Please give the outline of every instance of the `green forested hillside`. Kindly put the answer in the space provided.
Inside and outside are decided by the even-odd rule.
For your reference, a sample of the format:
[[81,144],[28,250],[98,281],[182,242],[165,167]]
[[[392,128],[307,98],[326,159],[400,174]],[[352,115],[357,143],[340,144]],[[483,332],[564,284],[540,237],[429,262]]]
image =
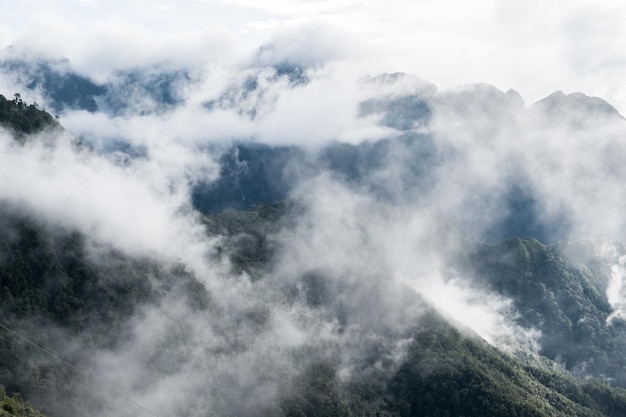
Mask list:
[[515,416],[551,417],[562,416],[623,416],[626,412],[626,391],[609,387],[598,379],[578,380],[563,371],[546,364],[542,367],[527,365],[501,352],[475,337],[463,335],[437,314],[431,311],[421,324],[424,329],[413,333],[414,341],[404,364],[392,375],[386,378],[364,376],[349,383],[339,382],[332,364],[319,363],[309,369],[295,386],[296,393],[281,404],[281,411],[287,416],[461,416],[469,417],[492,416],[504,417]]
[[429,320],[428,331],[418,334],[416,347],[411,353],[405,364],[391,382],[390,389],[396,397],[404,399],[411,405],[411,415],[430,416],[574,416],[618,416],[626,414],[626,391],[608,387],[597,380],[579,381],[559,370],[526,365],[498,351],[484,342],[463,335],[439,318],[434,317]]
[[[227,375],[218,381],[217,393],[207,392],[201,380],[197,384],[198,400],[214,394],[217,404],[237,405],[267,381],[277,382],[271,393],[253,408],[194,410],[195,404],[185,403],[178,415],[323,417],[327,416],[460,417],[508,416],[557,417],[620,417],[626,415],[626,390],[614,386],[626,386],[626,325],[618,320],[606,323],[613,308],[606,299],[609,265],[591,250],[595,245],[564,243],[548,247],[533,239],[513,239],[494,245],[463,241],[453,263],[481,284],[513,300],[520,326],[541,329],[541,357],[528,353],[525,360],[501,352],[461,326],[450,322],[426,304],[422,315],[403,333],[390,336],[401,338],[405,348],[392,359],[382,343],[373,343],[346,374],[342,360],[342,346],[307,344],[285,351],[291,356],[286,363],[299,367],[282,380],[270,360],[257,380],[247,381],[247,375]],[[187,322],[169,316],[164,340],[157,337],[144,342],[141,359],[152,384],[136,388],[137,395],[175,374],[180,385],[201,361],[187,363],[188,355],[215,355],[218,366],[222,359],[243,357],[272,320],[271,305],[253,305],[217,311],[212,293],[183,265],[126,255],[105,246],[94,252],[90,236],[61,227],[6,201],[0,201],[0,387],[0,416],[39,416],[22,398],[50,417],[109,415],[108,402],[119,401],[126,415],[149,414],[167,417],[166,411],[145,408],[117,389],[96,380],[89,372],[103,355],[131,356],[125,349],[137,338],[134,319],[140,316],[142,325],[153,324],[148,313],[168,300]],[[297,202],[281,202],[239,211],[224,211],[203,217],[207,234],[219,238],[212,262],[228,261],[230,270],[225,279],[240,291],[252,292],[266,284],[270,293],[285,292],[276,302],[292,308],[296,294],[271,281],[272,265],[281,249],[273,235],[293,227],[303,209]],[[0,98],[0,121],[20,138],[56,123],[50,115],[20,101]],[[196,334],[190,323],[229,342],[225,345],[207,343],[204,334]],[[311,277],[297,275],[294,287],[311,285]],[[160,398],[173,395],[167,385],[157,393]],[[618,255],[624,255],[620,245],[613,247]],[[185,344],[194,339],[195,345],[188,351]],[[308,299],[307,312],[317,307]],[[250,385],[237,385],[237,377]],[[426,303],[417,295],[415,303]]]
[[[504,354],[477,337],[461,333],[432,310],[423,317],[412,336],[414,341],[404,364],[388,379],[376,377],[374,381],[364,377],[345,385],[338,381],[333,364],[317,363],[302,377],[297,386],[298,394],[285,401],[282,409],[286,416],[344,416],[355,415],[424,416],[626,416],[626,391],[611,387],[597,378],[578,380],[553,362],[536,358],[528,363]],[[561,334],[572,329],[558,322],[564,314],[565,306],[600,306],[599,318],[611,311],[602,293],[602,285],[590,275],[571,278],[571,271],[579,268],[560,256],[544,254],[549,249],[534,240],[523,241],[515,239],[498,245],[472,244],[468,257],[486,282],[510,279],[509,285],[525,289],[523,294],[508,293],[523,310],[522,321],[537,303],[548,303],[537,296],[536,288],[546,285],[558,294],[543,309],[548,327],[553,333],[546,332],[547,349],[557,345]],[[237,267],[255,269],[268,259],[268,244],[261,231],[269,231],[280,218],[276,213],[286,213],[285,204],[272,207],[261,207],[241,212],[231,212],[206,218],[211,227],[233,237],[225,249]],[[598,340],[579,338],[579,344],[560,345],[561,351],[591,349],[588,354],[609,348],[603,343],[593,346]],[[560,269],[547,269],[540,259],[533,259],[531,254],[558,257]],[[518,276],[527,273],[527,268],[544,272],[530,285]],[[522,253],[526,267],[512,262],[517,258],[506,251],[520,251],[520,245],[529,245]],[[614,344],[623,340],[619,327],[605,329],[612,335]],[[493,262],[500,262],[510,268],[508,276],[502,269],[496,270]],[[541,324],[531,319],[524,324]]]
[[7,395],[0,386],[0,417],[44,417],[40,413],[31,406],[23,401],[20,395],[16,394],[12,396]]
[[0,125],[10,130],[15,134],[17,139],[22,140],[27,135],[36,133],[46,128],[54,127],[58,127],[57,121],[48,113],[44,110],[40,109],[36,103],[28,105],[24,102],[19,94],[15,94],[14,100],[9,100],[0,94]]
[[[338,363],[322,359],[312,360],[309,368],[289,388],[285,386],[281,401],[264,411],[265,415],[308,416],[355,416],[359,415],[418,416],[620,416],[626,414],[626,392],[606,385],[598,380],[577,380],[556,368],[530,366],[500,352],[474,336],[462,334],[434,312],[430,312],[416,325],[408,355],[403,365],[390,375],[360,374],[346,382],[337,376]],[[81,234],[48,229],[43,225],[5,210],[2,214],[4,232],[0,248],[0,301],[3,324],[17,330],[51,351],[55,349],[54,333],[49,332],[51,326],[64,329],[65,335],[80,340],[84,347],[112,344],[124,336],[124,321],[139,304],[157,301],[161,292],[181,291],[181,277],[189,281],[182,288],[192,288],[187,301],[205,309],[209,298],[199,295],[192,278],[173,271],[161,271],[149,262],[139,262],[113,254],[97,263],[87,257]],[[19,392],[51,416],[60,416],[61,410],[78,409],[77,400],[68,389],[83,377],[3,329],[0,333],[0,382],[11,392]],[[224,256],[232,256],[236,268],[258,271],[271,255],[263,231],[271,229],[285,209],[279,206],[258,208],[247,212],[233,212],[207,219],[211,228],[234,236],[223,249]],[[252,242],[243,237],[247,230],[254,238]],[[148,274],[157,280],[147,279]]]
[[[619,244],[599,241],[563,242],[549,247],[534,239],[514,238],[501,243],[489,245],[473,244],[461,266],[472,273],[476,279],[499,293],[511,298],[520,314],[518,321],[522,326],[541,330],[541,354],[562,364],[573,373],[582,376],[602,376],[617,386],[626,387],[626,323],[622,320],[606,321],[614,309],[608,302],[606,293],[611,275],[611,262],[617,262],[617,256],[623,255],[625,249]],[[602,244],[615,252],[614,259],[604,259],[597,253]]]
[[[144,304],[158,302],[164,294],[175,293],[185,297],[188,304],[206,310],[209,301],[206,291],[182,266],[164,270],[154,262],[129,258],[112,251],[96,260],[87,253],[83,236],[78,233],[49,227],[33,218],[16,214],[13,210],[0,207],[0,224],[3,231],[0,235],[0,326],[0,384],[10,393],[20,393],[47,414],[55,416],[77,410],[79,397],[72,387],[86,377],[80,372],[90,351],[101,348],[111,348],[129,336],[127,322],[134,312]],[[80,350],[67,357],[55,357],[59,346],[67,344],[68,339],[78,343]]]

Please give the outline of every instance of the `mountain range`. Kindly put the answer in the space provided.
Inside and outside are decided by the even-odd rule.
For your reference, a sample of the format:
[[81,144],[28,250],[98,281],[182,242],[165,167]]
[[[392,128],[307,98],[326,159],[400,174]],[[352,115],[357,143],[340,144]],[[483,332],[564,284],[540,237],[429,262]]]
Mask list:
[[[248,66],[213,93],[190,101],[188,92],[198,85],[197,74],[169,67],[118,71],[102,83],[73,71],[69,61],[22,61],[10,58],[0,65],[17,90],[0,97],[3,159],[7,168],[0,196],[0,376],[2,413],[19,416],[39,415],[25,400],[45,415],[342,416],[626,416],[626,325],[623,312],[626,251],[620,240],[624,226],[619,212],[624,120],[617,110],[601,98],[557,92],[527,108],[521,95],[480,83],[442,91],[419,78],[399,73],[361,77],[350,121],[374,136],[350,142],[334,136],[318,143],[272,142],[247,134],[225,133],[221,140],[160,137],[150,124],[176,123],[176,115],[185,114],[181,127],[215,116],[264,129],[286,97],[315,100],[314,90],[324,79],[318,68],[294,65]],[[104,116],[103,132],[83,126],[99,123]],[[30,93],[39,97],[40,104],[25,102]],[[127,122],[131,128],[109,129]]]

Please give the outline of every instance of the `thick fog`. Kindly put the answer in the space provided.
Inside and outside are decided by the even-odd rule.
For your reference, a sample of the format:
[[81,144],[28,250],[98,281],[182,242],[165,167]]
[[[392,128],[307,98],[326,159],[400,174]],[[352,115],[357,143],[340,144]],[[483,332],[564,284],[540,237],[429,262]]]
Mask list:
[[[156,31],[137,24],[101,22],[84,37],[71,25],[55,41],[24,31],[2,56],[3,62],[19,62],[18,68],[2,72],[0,90],[7,98],[18,91],[26,101],[57,111],[65,132],[45,131],[19,145],[7,130],[0,135],[0,200],[46,222],[86,235],[95,263],[108,248],[170,268],[182,263],[207,290],[212,308],[197,312],[175,293],[143,308],[125,324],[132,336],[113,350],[89,351],[89,383],[82,387],[86,401],[99,404],[101,415],[254,415],[288,395],[290,384],[316,360],[332,361],[343,381],[361,375],[386,376],[401,364],[423,313],[432,306],[465,332],[476,335],[507,352],[539,349],[540,331],[515,324],[517,314],[511,301],[475,283],[453,260],[466,241],[499,241],[518,234],[547,242],[594,237],[623,241],[625,232],[623,183],[626,179],[623,117],[607,102],[580,94],[556,93],[535,105],[514,91],[504,92],[483,83],[442,89],[414,75],[380,74],[380,64],[367,67],[368,53],[376,48],[334,26],[308,24],[276,32],[254,50],[237,49],[232,33],[225,29],[161,38]],[[192,203],[195,187],[219,181],[224,156],[238,143],[302,150],[297,159],[275,177],[288,183],[284,198],[296,205],[267,237],[276,253],[258,278],[236,270],[217,250],[230,237],[206,232],[205,215]],[[58,104],[45,83],[30,85],[39,62],[50,62],[54,73],[78,75],[104,89],[93,96],[94,108]],[[624,260],[611,254],[614,265],[607,295],[618,320],[624,312]],[[40,16],[33,24],[39,29],[62,27],[62,22]],[[157,84],[160,74],[176,74],[172,83]],[[357,161],[341,159],[340,148]],[[240,160],[242,173],[252,168]],[[513,13],[501,4],[499,13]]]

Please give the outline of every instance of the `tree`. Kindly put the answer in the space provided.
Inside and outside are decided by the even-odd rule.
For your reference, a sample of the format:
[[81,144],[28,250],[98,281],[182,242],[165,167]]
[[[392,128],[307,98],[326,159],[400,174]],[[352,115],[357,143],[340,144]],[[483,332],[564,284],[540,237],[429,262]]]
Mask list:
[[17,108],[22,108],[24,105],[23,101],[20,94],[19,93],[15,93],[14,95],[14,99],[13,101]]

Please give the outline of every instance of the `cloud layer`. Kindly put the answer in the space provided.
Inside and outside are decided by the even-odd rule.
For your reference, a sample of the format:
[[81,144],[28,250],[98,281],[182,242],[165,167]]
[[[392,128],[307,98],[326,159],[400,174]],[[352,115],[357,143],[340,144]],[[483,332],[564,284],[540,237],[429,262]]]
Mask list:
[[[565,8],[530,2],[486,0],[469,4],[458,1],[431,2],[427,1],[413,2],[398,0],[384,6],[372,2],[284,1],[257,3],[235,2],[182,1],[175,4],[140,1],[80,2],[30,0],[2,11],[4,26],[0,38],[5,44],[27,45],[38,50],[67,56],[82,70],[94,74],[116,68],[160,61],[166,56],[191,64],[242,55],[278,37],[277,32],[285,30],[285,36],[297,37],[292,28],[305,25],[319,26],[317,38],[326,36],[329,27],[341,28],[362,42],[360,49],[350,42],[351,56],[357,48],[375,73],[401,71],[417,74],[446,88],[465,83],[488,82],[504,90],[515,87],[531,103],[559,89],[569,92],[579,91],[606,98],[623,111],[625,101],[624,94],[617,88],[624,64],[622,38],[625,7],[613,1],[592,2],[587,0],[570,2]],[[343,45],[345,36],[329,35],[329,39],[336,39],[334,48]],[[54,33],[54,36],[39,36],[40,33]]]
[[[506,2],[394,2],[394,7],[348,2],[272,2],[265,4],[186,1],[175,4],[144,2],[53,2],[56,10],[48,14],[42,2],[28,1],[3,14],[14,22],[0,31],[0,40],[13,44],[3,55],[28,65],[37,60],[55,60],[61,74],[75,73],[116,92],[128,105],[119,113],[104,106],[97,111],[66,108],[60,118],[68,133],[44,133],[19,146],[6,131],[0,135],[0,198],[52,223],[85,233],[94,247],[110,247],[135,257],[149,257],[168,267],[180,261],[192,271],[215,301],[214,311],[198,314],[174,295],[142,310],[128,324],[134,336],[120,349],[99,352],[91,360],[100,384],[118,386],[142,403],[170,414],[200,415],[208,410],[234,410],[241,415],[253,415],[258,406],[271,404],[307,364],[300,362],[304,351],[337,360],[341,379],[361,372],[390,372],[402,361],[413,329],[428,304],[495,345],[511,351],[521,346],[537,349],[538,332],[517,326],[511,302],[475,284],[449,261],[464,235],[472,239],[505,238],[517,220],[550,240],[596,236],[624,239],[624,123],[608,104],[582,95],[556,94],[534,106],[528,104],[556,89],[602,94],[619,107],[625,105],[620,91],[610,85],[622,71],[619,18],[625,10],[608,2],[593,6],[577,1],[566,10]],[[276,176],[293,176],[288,196],[303,208],[268,237],[279,251],[260,280],[232,269],[227,260],[218,260],[216,247],[231,236],[209,236],[190,198],[197,184],[212,184],[220,175],[219,161],[234,143],[260,143],[272,150],[299,148],[302,158]],[[168,108],[143,88],[163,72],[184,74],[172,88],[180,99]],[[46,88],[28,90],[29,80],[7,71],[1,81],[7,95],[22,90],[26,99],[52,105]],[[609,287],[609,302],[620,314],[623,304],[621,259]],[[435,82],[439,87],[405,74],[369,76],[399,68]],[[485,84],[446,88],[478,80],[521,90],[504,92]],[[588,22],[597,18],[607,23],[602,33]],[[367,362],[372,351],[379,352],[386,360]],[[191,18],[190,29],[181,29],[183,18]],[[26,10],[40,7],[41,13],[32,15]],[[244,173],[249,161],[237,161]]]

